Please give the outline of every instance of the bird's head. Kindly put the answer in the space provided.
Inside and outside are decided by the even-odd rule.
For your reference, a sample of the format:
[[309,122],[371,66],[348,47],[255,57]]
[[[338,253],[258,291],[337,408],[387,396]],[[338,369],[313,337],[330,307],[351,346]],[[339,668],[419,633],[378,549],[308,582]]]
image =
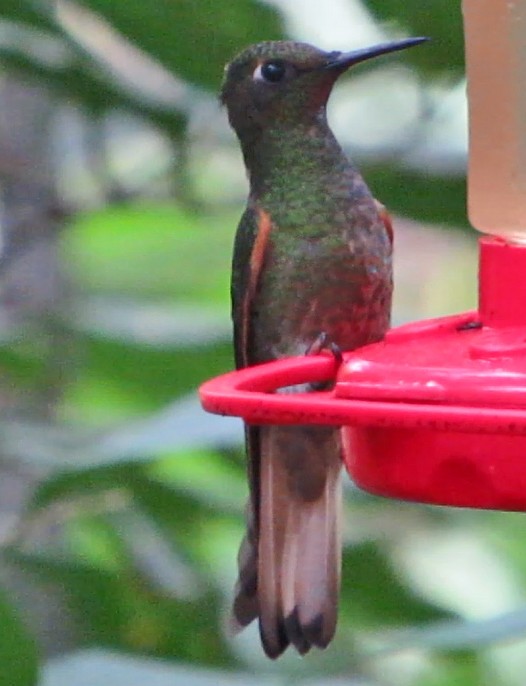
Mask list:
[[348,52],[326,52],[304,43],[289,41],[269,41],[250,46],[234,58],[226,67],[220,98],[227,107],[230,123],[240,138],[276,124],[295,126],[302,121],[312,121],[323,111],[333,86],[338,77],[353,65],[377,56],[411,47],[425,41],[425,38],[411,38]]

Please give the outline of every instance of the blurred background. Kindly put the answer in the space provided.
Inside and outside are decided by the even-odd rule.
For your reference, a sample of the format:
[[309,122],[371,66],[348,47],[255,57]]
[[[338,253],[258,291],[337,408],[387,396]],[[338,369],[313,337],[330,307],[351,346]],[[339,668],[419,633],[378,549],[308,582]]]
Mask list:
[[362,169],[375,194],[395,214],[396,278],[395,323],[473,307],[476,296],[476,243],[465,213],[466,111],[460,2],[449,0],[323,0],[272,0],[148,0],[0,0],[0,684],[15,686],[169,686],[315,684],[363,686],[523,685],[526,666],[526,551],[523,515],[434,508],[373,498],[347,485],[343,589],[338,636],[329,650],[300,659],[290,654],[274,664],[264,658],[253,626],[234,640],[223,630],[233,586],[246,490],[241,422],[202,413],[195,395],[200,381],[232,368],[228,293],[231,245],[247,189],[241,157],[216,98],[224,63],[247,43],[290,36],[329,49],[352,49],[397,36],[429,35],[433,43],[359,68],[340,83],[331,101],[330,118],[337,136]]

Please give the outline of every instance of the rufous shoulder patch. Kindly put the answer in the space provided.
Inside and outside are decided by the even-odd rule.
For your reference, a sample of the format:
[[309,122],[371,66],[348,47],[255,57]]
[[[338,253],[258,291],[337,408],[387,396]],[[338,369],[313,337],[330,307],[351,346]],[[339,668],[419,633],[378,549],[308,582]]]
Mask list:
[[394,234],[392,222],[391,218],[384,205],[375,199],[375,203],[380,217],[384,224],[387,233],[392,245],[394,238]]
[[270,234],[272,229],[272,221],[269,213],[258,207],[257,214],[257,229],[253,247],[250,258],[248,283],[243,302],[242,313],[243,320],[242,331],[242,349],[244,352],[244,363],[248,366],[248,348],[250,313],[250,309],[257,290],[258,283],[264,262]]

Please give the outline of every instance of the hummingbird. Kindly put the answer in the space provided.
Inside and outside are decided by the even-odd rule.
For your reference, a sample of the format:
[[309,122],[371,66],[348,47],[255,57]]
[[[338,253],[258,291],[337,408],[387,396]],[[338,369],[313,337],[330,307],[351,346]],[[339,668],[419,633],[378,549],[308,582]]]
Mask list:
[[[231,288],[236,368],[307,353],[317,341],[326,340],[343,352],[381,339],[389,326],[392,289],[392,226],[387,212],[374,198],[356,167],[347,157],[327,124],[326,104],[336,80],[351,67],[371,58],[417,45],[426,38],[411,38],[347,52],[326,52],[303,42],[267,41],[247,47],[226,66],[220,97],[240,144],[250,184],[249,197],[235,236]],[[269,658],[277,658],[291,644],[303,655],[313,646],[325,648],[334,636],[337,620],[341,559],[341,448],[338,428],[314,426],[245,426],[250,498],[247,507],[247,531],[238,555],[239,572],[232,612],[233,626],[239,630],[258,618],[262,647]],[[306,390],[294,387],[282,391]]]

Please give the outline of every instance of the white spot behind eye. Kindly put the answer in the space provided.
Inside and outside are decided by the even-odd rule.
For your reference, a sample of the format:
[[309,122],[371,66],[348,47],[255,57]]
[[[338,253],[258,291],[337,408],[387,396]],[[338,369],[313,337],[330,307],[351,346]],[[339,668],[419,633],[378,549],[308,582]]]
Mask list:
[[262,64],[258,64],[255,70],[254,70],[252,78],[256,81],[263,81],[265,80],[262,74],[261,67],[262,69]]

